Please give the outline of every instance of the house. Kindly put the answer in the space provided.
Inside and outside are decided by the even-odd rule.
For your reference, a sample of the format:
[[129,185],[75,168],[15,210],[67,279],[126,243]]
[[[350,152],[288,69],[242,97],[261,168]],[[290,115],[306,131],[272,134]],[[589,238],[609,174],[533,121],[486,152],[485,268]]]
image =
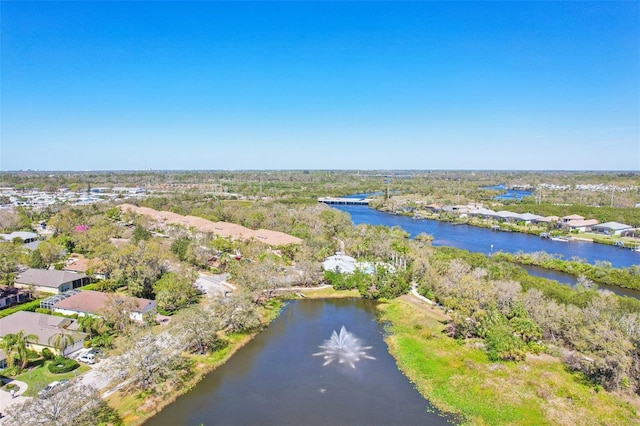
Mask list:
[[367,274],[374,274],[376,267],[380,266],[389,269],[393,269],[393,266],[385,263],[379,263],[373,264],[369,262],[358,262],[356,259],[341,252],[336,252],[336,254],[327,258],[323,261],[322,268],[326,271],[330,271],[338,273],[345,273],[349,274],[353,273],[357,270]]
[[529,213],[522,213],[524,214],[520,214],[520,220],[524,222],[527,224],[534,223],[540,220],[540,219],[544,219],[543,217],[535,214]]
[[517,213],[506,211],[498,211],[493,215],[494,219],[498,220],[502,220],[506,222],[512,222],[514,223],[520,220],[521,216]]
[[322,268],[326,271],[330,271],[338,273],[353,273],[356,268],[356,260],[352,257],[345,254],[341,252],[336,252],[336,254],[325,259],[322,264]]
[[13,286],[20,288],[29,288],[39,292],[59,294],[71,289],[75,289],[86,285],[90,283],[90,279],[85,274],[66,271],[30,268],[17,276]]
[[70,272],[79,273],[85,273],[86,275],[87,270],[93,269],[93,277],[99,279],[106,279],[106,274],[104,270],[100,266],[96,260],[87,259],[83,258],[71,257],[66,261],[65,265],[61,270]]
[[586,219],[582,216],[575,214],[571,215],[570,215],[562,217],[560,220],[561,223],[567,223],[571,221],[578,220],[582,220]]
[[37,241],[39,238],[38,234],[31,232],[18,231],[20,232],[13,232],[9,234],[0,234],[0,238],[6,241],[12,241],[17,238],[21,239],[23,244],[31,243]]
[[[85,315],[99,316],[112,297],[124,301],[132,301],[138,307],[130,313],[131,319],[142,323],[145,314],[156,311],[157,305],[155,301],[147,299],[124,296],[124,295],[109,294],[96,291],[86,290],[88,291],[77,291],[70,296],[57,301],[51,307],[52,311],[66,315],[70,315],[87,316]],[[44,307],[43,303],[47,303],[45,299],[40,305]]]
[[0,287],[0,309],[19,303],[25,302],[31,299],[31,292],[26,289],[19,289],[19,288],[4,286],[6,287]]
[[560,218],[557,216],[549,216],[545,217],[541,217],[537,219],[536,219],[532,222],[536,223],[541,224],[539,223],[551,224],[555,224]]
[[605,223],[599,224],[592,227],[592,231],[595,232],[607,234],[612,235],[621,235],[623,232],[628,231],[633,229],[633,227],[629,225],[623,224],[616,222],[607,222]]
[[38,338],[28,342],[28,348],[39,351],[47,347],[54,352],[58,353],[51,343],[53,336],[63,333],[72,337],[73,343],[65,348],[62,355],[66,355],[83,347],[83,342],[88,335],[78,330],[79,326],[76,320],[68,318],[25,311],[20,311],[0,319],[0,337],[4,337],[8,334],[16,334],[21,331],[26,335],[34,335]]
[[587,220],[572,220],[563,224],[563,227],[569,228],[571,231],[584,232],[591,230],[591,228],[599,223],[597,219],[589,219]]
[[476,217],[487,219],[492,218],[494,217],[496,212],[493,210],[482,207],[477,207],[469,212],[470,215]]

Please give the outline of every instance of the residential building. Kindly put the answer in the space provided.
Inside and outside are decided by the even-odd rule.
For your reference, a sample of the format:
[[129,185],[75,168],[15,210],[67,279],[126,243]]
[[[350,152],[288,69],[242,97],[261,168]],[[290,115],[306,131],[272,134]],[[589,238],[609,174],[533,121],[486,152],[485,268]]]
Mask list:
[[616,222],[605,222],[607,223],[598,224],[592,227],[592,231],[595,232],[613,235],[620,235],[624,232],[634,229],[632,226]]
[[90,279],[85,274],[66,271],[30,268],[18,275],[15,280],[14,286],[20,288],[27,288],[40,292],[57,294],[84,286],[90,283]]
[[37,233],[21,231],[13,232],[9,234],[0,234],[0,238],[6,241],[12,241],[16,238],[21,239],[23,244],[31,243],[36,241],[39,239],[39,235]]
[[31,292],[27,289],[23,289],[12,287],[4,286],[6,287],[0,287],[0,309],[19,303],[25,302],[31,299]]
[[[89,315],[96,316],[100,316],[111,299],[115,298],[121,301],[131,301],[137,308],[133,310],[130,314],[131,319],[142,323],[145,314],[155,312],[157,308],[156,302],[152,300],[132,297],[116,294],[111,294],[95,291],[88,290],[86,291],[77,291],[69,297],[64,298],[54,303],[52,307],[52,311],[66,315],[73,315],[84,316]],[[45,307],[41,302],[41,306]]]
[[79,331],[79,326],[76,320],[68,318],[25,311],[20,311],[0,319],[0,337],[4,337],[8,334],[16,334],[21,331],[26,335],[33,335],[38,338],[33,340],[28,340],[28,347],[39,352],[44,348],[48,348],[54,352],[59,353],[52,345],[53,336],[63,333],[72,337],[73,343],[65,348],[62,354],[66,355],[82,347],[87,334]]
[[598,224],[598,220],[594,219],[582,219],[584,220],[574,219],[576,220],[571,220],[567,222],[563,223],[563,227],[567,228],[571,231],[584,232],[590,231],[592,227]]

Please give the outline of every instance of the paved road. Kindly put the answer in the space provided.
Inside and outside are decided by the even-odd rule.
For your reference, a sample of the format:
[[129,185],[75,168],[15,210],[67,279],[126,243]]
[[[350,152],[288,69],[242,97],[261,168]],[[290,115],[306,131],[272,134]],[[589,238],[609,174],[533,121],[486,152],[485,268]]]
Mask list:
[[216,275],[208,275],[201,272],[195,283],[198,288],[209,296],[218,295],[224,295],[228,292],[235,290],[235,287],[226,281],[232,276],[228,273]]

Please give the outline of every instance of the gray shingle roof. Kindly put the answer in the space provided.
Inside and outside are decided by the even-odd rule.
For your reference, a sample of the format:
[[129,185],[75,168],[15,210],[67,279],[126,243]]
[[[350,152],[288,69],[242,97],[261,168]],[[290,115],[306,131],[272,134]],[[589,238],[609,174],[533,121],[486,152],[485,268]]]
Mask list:
[[37,269],[31,268],[18,275],[15,281],[16,283],[26,285],[32,285],[44,287],[57,288],[63,284],[87,277],[85,274],[66,271],[55,270]]

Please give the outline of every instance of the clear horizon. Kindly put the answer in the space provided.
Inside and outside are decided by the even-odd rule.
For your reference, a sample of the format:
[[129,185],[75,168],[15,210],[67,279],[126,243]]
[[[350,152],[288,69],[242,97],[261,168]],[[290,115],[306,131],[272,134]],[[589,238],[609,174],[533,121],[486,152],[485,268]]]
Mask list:
[[397,3],[251,2],[1,2],[0,7],[1,50],[0,135],[0,171],[75,171],[356,170],[640,171],[640,2],[401,2]]

